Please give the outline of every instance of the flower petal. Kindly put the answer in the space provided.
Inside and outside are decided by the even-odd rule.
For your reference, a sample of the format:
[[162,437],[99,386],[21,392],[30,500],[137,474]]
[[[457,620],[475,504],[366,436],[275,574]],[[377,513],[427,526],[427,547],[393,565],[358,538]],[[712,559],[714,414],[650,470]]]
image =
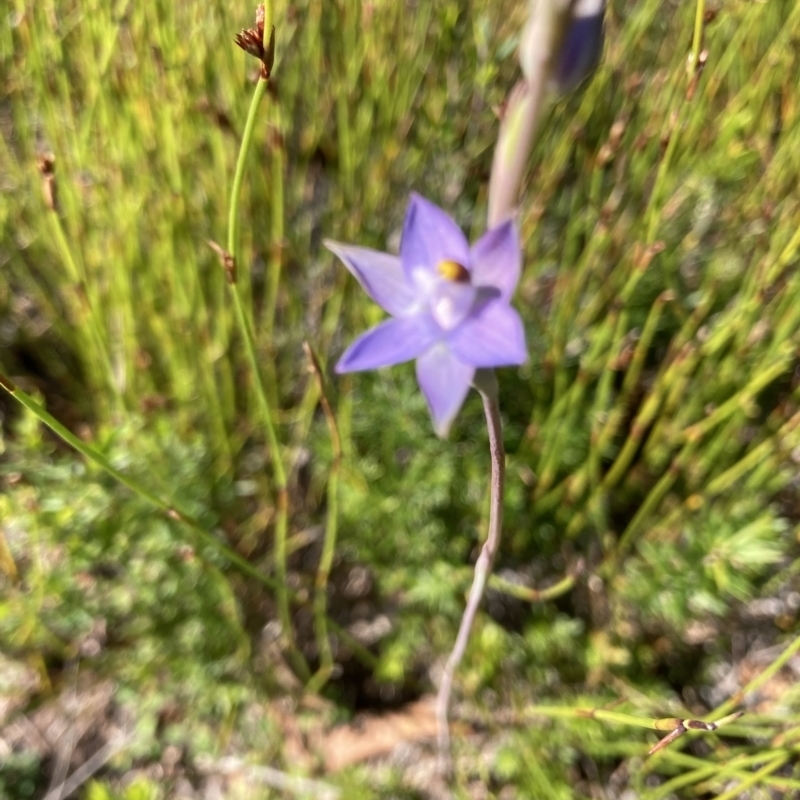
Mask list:
[[507,221],[489,230],[473,245],[470,255],[470,268],[473,286],[492,286],[499,289],[504,300],[508,301],[512,296],[520,277],[522,262],[521,244],[517,225],[512,219]]
[[450,331],[461,325],[473,309],[478,298],[478,291],[470,284],[441,280],[430,294],[430,312],[437,324],[445,331]]
[[514,309],[503,301],[491,301],[483,306],[477,314],[463,323],[448,339],[448,345],[452,353],[460,360],[477,368],[489,368],[523,364],[527,359],[527,353],[524,330],[520,317]]
[[323,244],[341,260],[358,281],[369,297],[377,303],[392,316],[407,316],[413,309],[416,302],[416,293],[407,280],[398,257],[367,248],[344,244],[326,239]]
[[419,269],[435,271],[441,261],[449,260],[465,266],[468,262],[469,248],[466,238],[455,222],[439,207],[417,194],[412,192],[409,205],[406,213],[400,247],[400,256],[403,268],[410,281],[413,271]]
[[442,343],[432,348],[419,358],[416,363],[417,379],[429,406],[437,436],[446,437],[453,420],[463,404],[475,372],[474,368],[458,360]]
[[428,349],[440,335],[440,331],[427,314],[419,316],[388,320],[369,330],[354,341],[340,359],[335,368],[336,373],[342,373],[367,370],[390,366],[408,361],[418,357]]

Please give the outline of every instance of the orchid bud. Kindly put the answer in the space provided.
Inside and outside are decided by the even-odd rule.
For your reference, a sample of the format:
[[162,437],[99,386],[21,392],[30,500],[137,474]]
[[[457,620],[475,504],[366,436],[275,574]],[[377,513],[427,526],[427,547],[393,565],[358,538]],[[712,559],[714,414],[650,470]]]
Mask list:
[[551,84],[559,93],[564,94],[572,90],[590,75],[598,64],[603,46],[605,0],[577,0],[573,6],[563,38],[559,45],[557,57],[554,62],[551,78]]
[[519,59],[523,74],[528,83],[537,83],[546,79],[550,72],[550,64],[556,61],[555,54],[558,50],[569,20],[571,4],[570,0],[529,0],[529,15],[521,36],[519,51]]
[[550,87],[561,93],[569,92],[591,73],[598,61],[602,50],[605,0],[530,0],[530,13],[521,38],[519,56],[523,74],[528,82],[536,82],[546,76]]
[[488,222],[490,227],[499,224],[513,214],[526,163],[532,148],[537,125],[545,104],[547,90],[564,93],[575,87],[590,74],[598,62],[602,49],[605,0],[530,0],[530,13],[521,38],[519,56],[524,79],[511,92],[503,117],[493,162],[489,188],[489,207]]

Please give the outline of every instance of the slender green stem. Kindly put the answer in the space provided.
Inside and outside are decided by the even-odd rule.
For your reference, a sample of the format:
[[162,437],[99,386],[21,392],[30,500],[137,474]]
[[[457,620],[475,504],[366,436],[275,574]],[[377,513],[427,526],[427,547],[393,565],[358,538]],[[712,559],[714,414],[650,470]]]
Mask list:
[[243,134],[238,157],[231,194],[229,209],[227,247],[228,252],[236,259],[238,235],[239,203],[248,154],[252,140],[259,106],[267,89],[268,81],[260,77],[256,87],[251,103]]
[[336,455],[329,471],[327,493],[327,511],[322,554],[316,576],[314,602],[315,628],[320,665],[307,687],[310,693],[316,693],[327,683],[333,668],[333,657],[329,638],[327,608],[327,595],[329,579],[335,553],[338,525],[338,504],[340,455]]
[[292,626],[287,579],[287,563],[288,499],[285,470],[283,465],[281,450],[271,410],[270,410],[260,373],[252,330],[245,315],[242,301],[236,284],[231,285],[237,322],[245,342],[245,350],[251,373],[255,381],[255,394],[261,418],[266,433],[276,485],[276,514],[274,540],[274,557],[277,582],[276,589],[276,600],[281,623],[292,661],[300,676],[306,681],[311,674],[305,660],[296,645]]
[[282,461],[279,441],[272,413],[267,400],[264,385],[261,377],[256,350],[254,335],[246,316],[244,306],[238,291],[236,284],[232,284],[232,293],[236,317],[245,345],[245,351],[249,366],[255,380],[255,394],[259,412],[264,425],[271,456],[277,492],[285,492],[287,482],[285,469]]
[[264,336],[270,341],[274,328],[276,311],[283,261],[285,200],[284,181],[284,162],[283,123],[281,111],[276,103],[272,108],[274,132],[272,136],[271,151],[271,240],[267,268],[266,294],[264,306],[263,321]]
[[683,432],[687,440],[699,439],[737,411],[743,408],[767,386],[786,372],[791,366],[793,348],[786,346],[783,350],[781,359],[756,376],[737,393],[721,404],[710,414],[704,419],[692,425]]
[[[711,764],[678,776],[666,782],[647,795],[648,800],[658,800],[670,796],[679,789],[712,779],[718,780],[726,777],[731,773],[748,767],[766,760],[767,756],[761,752],[751,756],[739,759],[728,765]],[[744,788],[741,784],[736,787],[733,795],[726,794],[728,798],[741,796],[739,791]],[[771,765],[780,758],[785,759],[785,754],[781,754],[768,764]],[[753,775],[759,775],[756,781],[762,777],[761,770]],[[774,767],[768,771],[774,771]]]
[[338,512],[339,476],[342,457],[341,442],[335,417],[325,391],[320,365],[309,344],[305,342],[304,349],[309,359],[316,382],[321,406],[326,420],[332,445],[333,458],[329,471],[327,491],[327,514],[322,552],[316,575],[314,602],[315,628],[320,665],[317,671],[307,685],[308,692],[318,692],[329,678],[333,667],[333,659],[328,632],[327,603],[327,593],[329,580],[334,558],[338,529]]
[[670,718],[666,720],[640,717],[633,715],[604,709],[571,707],[572,706],[534,706],[526,711],[525,717],[532,717],[543,716],[549,718],[572,719],[594,719],[600,721],[654,730],[663,730],[666,728],[658,726],[665,722],[676,723],[680,720]]
[[264,5],[264,38],[263,43],[266,49],[274,23],[274,5],[273,0],[265,0]]
[[[667,146],[657,171],[656,176],[647,206],[643,218],[645,222],[645,245],[654,244],[661,219],[661,204],[662,194],[671,165],[678,146],[685,107],[685,102],[682,97],[677,107],[667,115],[665,126],[668,141]],[[635,270],[632,274],[626,289],[631,293],[644,273],[640,270]]]
[[577,575],[571,574],[564,577],[551,586],[545,589],[537,589],[516,584],[506,580],[497,575],[490,575],[488,583],[490,588],[521,600],[532,603],[548,602],[563,596],[574,588]]
[[[237,269],[236,247],[238,238],[239,201],[248,153],[252,142],[258,108],[266,91],[268,80],[262,77],[258,82],[251,103],[240,147],[231,195],[228,225],[228,252],[234,259],[233,280],[230,284],[236,319],[244,344],[249,368],[254,381],[255,396],[261,420],[266,434],[276,486],[276,515],[274,539],[274,552],[277,583],[276,598],[281,625],[292,664],[299,676],[306,681],[310,676],[310,671],[304,657],[296,645],[292,623],[287,582],[287,558],[288,507],[287,480],[278,436],[259,367],[254,333],[240,293],[239,283],[236,277]],[[265,21],[265,31],[270,30]]]
[[[703,730],[686,723],[702,722],[673,717],[663,718],[648,718],[601,708],[585,708],[566,706],[534,706],[525,712],[527,717],[543,716],[550,718],[575,719],[592,719],[605,722],[642,728],[662,732],[672,731],[682,725],[688,730]],[[703,723],[714,727],[708,727],[704,732],[712,732],[737,718],[739,713],[719,720],[715,723]]]
[[[775,436],[767,438],[726,470],[707,483],[705,494],[710,497],[721,494],[727,491],[748,473],[753,471],[759,464],[768,463],[769,459],[783,450],[792,450],[795,440],[793,435],[800,426],[800,412],[793,415],[779,430]],[[791,445],[784,442],[789,436]]]
[[775,755],[775,757],[760,769],[744,780],[736,786],[718,796],[716,800],[733,800],[738,797],[742,797],[746,790],[760,782],[782,767],[791,757],[789,753],[784,751]]
[[688,69],[690,80],[694,75],[698,65],[702,46],[704,20],[705,12],[705,0],[696,0],[696,8],[692,47],[690,61]]
[[797,636],[778,658],[777,658],[757,676],[728,700],[712,711],[713,716],[725,715],[742,702],[747,695],[753,693],[772,678],[797,653],[800,652],[800,636]]

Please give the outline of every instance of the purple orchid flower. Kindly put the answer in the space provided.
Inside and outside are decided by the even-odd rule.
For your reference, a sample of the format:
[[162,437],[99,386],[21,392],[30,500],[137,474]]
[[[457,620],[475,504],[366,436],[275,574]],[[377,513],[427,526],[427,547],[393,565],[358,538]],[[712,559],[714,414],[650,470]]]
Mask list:
[[509,303],[521,273],[521,247],[516,223],[511,219],[485,233],[471,248],[457,224],[440,208],[417,194],[412,194],[404,223],[399,257],[361,247],[326,241],[325,245],[339,257],[373,300],[392,316],[359,337],[345,352],[334,369],[339,373],[376,369],[416,359],[417,379],[429,406],[437,435],[444,437],[464,401],[477,369],[519,365],[528,359],[521,318]]

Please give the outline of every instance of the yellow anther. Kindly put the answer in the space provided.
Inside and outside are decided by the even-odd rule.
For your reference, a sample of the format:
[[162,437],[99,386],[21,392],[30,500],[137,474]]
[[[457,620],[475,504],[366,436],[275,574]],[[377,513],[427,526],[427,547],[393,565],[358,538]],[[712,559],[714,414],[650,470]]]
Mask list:
[[441,260],[437,266],[437,270],[442,277],[453,282],[469,282],[470,276],[466,268],[461,264],[452,260]]

